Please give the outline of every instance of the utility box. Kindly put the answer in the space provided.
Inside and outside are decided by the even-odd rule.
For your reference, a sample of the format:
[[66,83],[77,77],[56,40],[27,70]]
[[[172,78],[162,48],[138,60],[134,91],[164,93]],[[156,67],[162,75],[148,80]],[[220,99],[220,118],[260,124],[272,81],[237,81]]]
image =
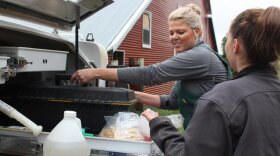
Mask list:
[[[41,49],[22,47],[0,47],[0,52],[2,56],[7,56],[12,57],[12,58],[8,60],[13,61],[13,59],[17,60],[21,59],[22,63],[22,67],[18,67],[17,72],[29,72],[50,71],[65,71],[66,69],[67,51],[62,51],[45,49]],[[12,63],[14,62],[9,62]]]

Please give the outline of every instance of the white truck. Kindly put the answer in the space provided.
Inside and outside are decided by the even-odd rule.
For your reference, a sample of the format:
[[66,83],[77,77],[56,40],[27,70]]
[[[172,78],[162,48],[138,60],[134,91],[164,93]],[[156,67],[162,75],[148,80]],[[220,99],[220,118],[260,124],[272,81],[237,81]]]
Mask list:
[[[127,111],[128,107],[135,103],[134,92],[128,89],[113,87],[107,87],[105,81],[100,80],[92,82],[86,86],[81,86],[69,81],[69,76],[77,69],[85,68],[106,67],[108,63],[108,57],[107,52],[103,46],[94,42],[92,38],[88,38],[87,41],[80,40],[79,35],[80,22],[91,15],[112,3],[112,0],[0,0],[0,100],[8,104],[24,115],[35,123],[43,126],[43,131],[35,137],[30,130],[25,128],[17,121],[8,117],[4,113],[0,113],[0,153],[4,154],[23,155],[42,155],[42,151],[45,138],[52,129],[63,117],[63,111],[68,110],[76,111],[78,116],[81,120],[88,133],[97,134],[105,124],[104,116],[109,116],[119,111]],[[111,152],[129,153],[133,155],[157,155],[159,152],[153,142],[137,141],[127,141],[95,137],[90,137],[85,137],[92,150],[92,155],[107,155]],[[69,31],[75,26],[75,35],[69,39],[65,34],[61,35],[57,32]],[[53,32],[51,33],[42,30],[48,29]]]

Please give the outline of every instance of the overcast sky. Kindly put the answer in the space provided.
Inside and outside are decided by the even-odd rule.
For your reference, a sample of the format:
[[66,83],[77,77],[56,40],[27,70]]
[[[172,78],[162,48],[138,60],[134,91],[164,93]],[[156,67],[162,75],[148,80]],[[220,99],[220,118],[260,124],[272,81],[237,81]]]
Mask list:
[[222,39],[225,35],[229,28],[231,22],[238,14],[246,9],[256,7],[262,8],[266,8],[270,6],[276,6],[280,7],[280,0],[210,0],[211,4],[212,16],[214,27],[215,35],[218,48],[220,53],[222,52],[221,49],[221,43]]

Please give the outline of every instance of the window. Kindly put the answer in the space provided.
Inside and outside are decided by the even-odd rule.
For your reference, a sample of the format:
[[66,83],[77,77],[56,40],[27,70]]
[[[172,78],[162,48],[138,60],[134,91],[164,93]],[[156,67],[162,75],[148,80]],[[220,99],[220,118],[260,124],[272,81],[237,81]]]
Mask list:
[[113,53],[113,57],[112,60],[113,58],[112,63],[114,65],[125,65],[125,61],[124,63],[125,59],[125,51],[118,51],[120,50],[116,51]]
[[143,23],[142,27],[143,31],[142,36],[142,46],[145,48],[151,48],[151,13],[147,12],[146,11],[143,15]]

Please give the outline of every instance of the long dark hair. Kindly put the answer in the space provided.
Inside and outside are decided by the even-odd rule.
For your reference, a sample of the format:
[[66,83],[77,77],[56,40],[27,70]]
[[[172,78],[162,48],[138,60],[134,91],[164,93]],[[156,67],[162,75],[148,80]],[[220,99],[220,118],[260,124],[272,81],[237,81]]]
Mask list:
[[280,8],[276,7],[270,7],[266,9],[249,9],[239,14],[234,20],[230,28],[230,32],[233,38],[237,38],[241,40],[244,44],[245,49],[247,52],[248,58],[254,63],[263,64],[261,65],[266,65],[277,60],[280,53]]

